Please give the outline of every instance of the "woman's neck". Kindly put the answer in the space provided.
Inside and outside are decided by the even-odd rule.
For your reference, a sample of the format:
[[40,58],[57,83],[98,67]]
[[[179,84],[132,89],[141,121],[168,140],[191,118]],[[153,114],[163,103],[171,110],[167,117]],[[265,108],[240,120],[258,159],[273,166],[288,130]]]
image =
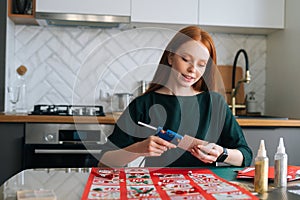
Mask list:
[[174,88],[173,86],[173,88],[166,86],[165,86],[161,88],[156,91],[158,93],[170,95],[179,96],[193,96],[197,94],[202,93],[200,92],[195,90],[191,87],[187,88]]

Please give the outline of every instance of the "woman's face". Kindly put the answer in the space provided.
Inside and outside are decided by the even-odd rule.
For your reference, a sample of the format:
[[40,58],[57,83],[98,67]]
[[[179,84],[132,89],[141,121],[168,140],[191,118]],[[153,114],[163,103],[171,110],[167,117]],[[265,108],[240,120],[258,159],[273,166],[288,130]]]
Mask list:
[[186,42],[179,47],[175,52],[169,55],[168,60],[169,63],[172,67],[171,75],[170,78],[177,82],[180,85],[186,87],[190,87],[200,79],[205,72],[206,66],[210,56],[208,49],[200,42],[193,40]]

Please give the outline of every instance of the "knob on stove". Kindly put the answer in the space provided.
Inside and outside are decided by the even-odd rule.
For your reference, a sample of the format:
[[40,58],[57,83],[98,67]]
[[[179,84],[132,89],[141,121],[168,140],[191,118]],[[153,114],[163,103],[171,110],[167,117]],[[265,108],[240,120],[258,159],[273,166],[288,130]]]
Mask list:
[[83,115],[83,108],[73,108],[73,115]]
[[96,115],[96,108],[92,107],[88,107],[90,108],[86,108],[86,114],[92,116]]
[[68,107],[67,114],[69,115],[73,115],[74,113],[74,111],[72,107]]
[[54,135],[52,134],[48,134],[44,136],[45,141],[50,142],[54,140]]

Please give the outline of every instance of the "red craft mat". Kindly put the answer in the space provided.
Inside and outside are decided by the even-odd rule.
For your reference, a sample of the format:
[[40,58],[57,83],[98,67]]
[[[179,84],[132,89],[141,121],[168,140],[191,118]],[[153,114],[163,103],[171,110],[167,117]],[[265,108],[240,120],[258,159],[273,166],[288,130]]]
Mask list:
[[92,170],[87,181],[81,200],[104,199],[128,199],[130,200],[137,199],[201,199],[259,199],[247,190],[239,186],[229,182],[219,177],[210,170],[206,169],[168,168],[118,168],[114,169],[108,168],[92,168]]
[[[288,166],[287,175],[287,179],[288,181],[292,181],[300,179],[300,166]],[[237,178],[254,178],[255,174],[255,167],[247,167],[242,170],[239,171],[237,175]],[[268,172],[268,178],[270,179],[274,179],[274,166],[270,166]]]

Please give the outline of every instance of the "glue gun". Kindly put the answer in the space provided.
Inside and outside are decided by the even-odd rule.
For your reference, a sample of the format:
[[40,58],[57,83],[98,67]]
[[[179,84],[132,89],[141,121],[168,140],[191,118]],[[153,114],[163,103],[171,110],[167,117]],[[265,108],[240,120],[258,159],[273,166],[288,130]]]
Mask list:
[[161,127],[157,127],[157,128],[153,126],[146,124],[142,122],[138,121],[138,124],[151,129],[156,131],[156,136],[157,136],[163,139],[176,145],[183,139],[183,136],[175,132],[170,130],[166,130],[166,131]]

